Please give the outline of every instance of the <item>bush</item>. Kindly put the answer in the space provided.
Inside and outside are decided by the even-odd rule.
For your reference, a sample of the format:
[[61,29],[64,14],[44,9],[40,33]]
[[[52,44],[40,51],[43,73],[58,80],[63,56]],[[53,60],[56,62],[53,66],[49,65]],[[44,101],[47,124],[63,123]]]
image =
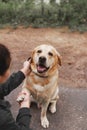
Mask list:
[[51,4],[47,4],[40,2],[42,3],[36,4],[35,5],[34,0],[26,0],[26,2],[25,2],[22,0],[14,0],[16,1],[10,0],[6,0],[6,2],[0,2],[0,25],[3,24],[10,24],[16,26],[20,24],[21,25],[25,25],[26,27],[30,25],[32,25],[34,27],[53,27],[62,26],[66,25],[73,29],[83,30],[87,31],[87,0],[69,0],[69,2],[65,2],[65,0],[60,0],[62,1],[60,5],[59,5],[54,2],[49,3]]
[[15,9],[14,11],[14,7],[12,7],[11,3],[8,3],[8,4],[0,2],[0,23],[4,23],[2,24],[7,23],[11,21],[12,18],[13,20]]

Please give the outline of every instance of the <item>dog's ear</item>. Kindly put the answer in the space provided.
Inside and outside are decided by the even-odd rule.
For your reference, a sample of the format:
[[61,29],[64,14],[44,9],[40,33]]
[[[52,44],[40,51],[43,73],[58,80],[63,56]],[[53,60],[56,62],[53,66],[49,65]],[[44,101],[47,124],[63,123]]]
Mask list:
[[31,60],[31,58],[30,56],[27,60],[27,61]]
[[58,64],[61,66],[62,65],[61,61],[61,57],[59,53],[57,51],[58,60]]
[[32,62],[32,57],[30,57],[26,60],[29,61],[29,59],[31,64]]

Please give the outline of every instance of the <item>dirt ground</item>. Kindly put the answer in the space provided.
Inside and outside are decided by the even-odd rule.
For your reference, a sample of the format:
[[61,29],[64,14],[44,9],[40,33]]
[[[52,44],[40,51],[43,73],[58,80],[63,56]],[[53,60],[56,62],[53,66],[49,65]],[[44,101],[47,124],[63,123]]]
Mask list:
[[42,28],[38,29],[30,28],[24,29],[26,28],[19,27],[18,29],[14,30],[9,28],[0,30],[0,43],[4,44],[10,49],[12,57],[11,72],[16,71],[22,67],[22,63],[30,56],[33,49],[37,46],[41,44],[50,44],[52,45],[58,50],[62,57],[62,65],[59,70],[59,85],[65,87],[87,87],[87,32],[82,34],[78,32],[72,32],[65,27],[65,28],[58,29],[48,28]]

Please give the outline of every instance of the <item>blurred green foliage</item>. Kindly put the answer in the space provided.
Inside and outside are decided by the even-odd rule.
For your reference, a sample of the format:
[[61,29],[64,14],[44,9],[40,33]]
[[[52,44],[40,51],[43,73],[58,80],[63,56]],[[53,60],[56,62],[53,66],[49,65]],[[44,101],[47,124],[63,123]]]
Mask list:
[[64,1],[66,0],[60,0],[62,1],[60,5],[54,2],[52,2],[48,4],[44,3],[43,0],[40,2],[36,4],[35,5],[35,0],[13,0],[0,0],[0,26],[4,24],[9,24],[15,27],[15,26],[22,25],[26,26],[26,27],[30,26],[37,27],[52,27],[67,26],[73,30],[87,31],[87,0],[69,0],[69,2]]

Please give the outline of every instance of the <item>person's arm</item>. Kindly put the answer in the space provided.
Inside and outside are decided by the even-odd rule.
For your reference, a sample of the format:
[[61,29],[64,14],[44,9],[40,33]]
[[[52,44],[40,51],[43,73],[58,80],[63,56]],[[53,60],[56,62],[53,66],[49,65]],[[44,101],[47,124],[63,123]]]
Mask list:
[[24,108],[20,108],[18,115],[16,119],[16,123],[17,123],[19,127],[23,129],[23,128],[29,130],[30,126],[31,117],[30,113],[30,109],[26,107],[22,107]]
[[[22,98],[22,100],[19,101],[17,100],[18,103],[19,103],[19,106],[20,106],[20,110],[19,110],[19,113],[16,119],[17,122],[18,122],[18,124],[23,125],[24,124],[26,126],[27,129],[30,126],[30,118],[26,120],[26,116],[28,116],[29,113],[29,110],[30,110],[30,92],[26,88],[24,89],[19,94],[17,98],[17,99],[21,99]],[[30,117],[31,117],[31,116]],[[28,118],[28,117],[27,118]]]
[[30,127],[30,122],[31,118],[30,111],[30,94],[28,90],[27,89],[23,89],[25,90],[22,90],[22,92],[20,92],[17,98],[19,98],[24,97],[22,101],[21,99],[21,102],[18,102],[20,107],[19,112],[17,116],[16,121],[14,120],[12,116],[11,111],[6,109],[2,109],[3,112],[0,111],[0,117],[1,115],[0,122],[0,129],[7,130],[31,130]]
[[31,62],[27,61],[25,63],[24,61],[24,66],[21,70],[16,73],[13,73],[5,83],[1,84],[0,85],[0,97],[3,97],[9,94],[12,90],[16,88],[21,84],[25,77],[30,71],[29,66],[30,68],[30,63]]
[[31,130],[30,127],[30,119],[31,121],[30,109],[26,107],[27,108],[21,108],[19,111],[16,121],[14,119],[11,112],[9,111],[11,110],[3,110],[2,113],[3,114],[1,119],[0,117],[0,130]]
[[21,84],[25,77],[25,74],[24,76],[23,72],[20,71],[16,73],[13,73],[5,83],[1,84],[0,85],[0,97],[3,97],[7,95],[14,89],[17,87],[19,87],[17,86]]

